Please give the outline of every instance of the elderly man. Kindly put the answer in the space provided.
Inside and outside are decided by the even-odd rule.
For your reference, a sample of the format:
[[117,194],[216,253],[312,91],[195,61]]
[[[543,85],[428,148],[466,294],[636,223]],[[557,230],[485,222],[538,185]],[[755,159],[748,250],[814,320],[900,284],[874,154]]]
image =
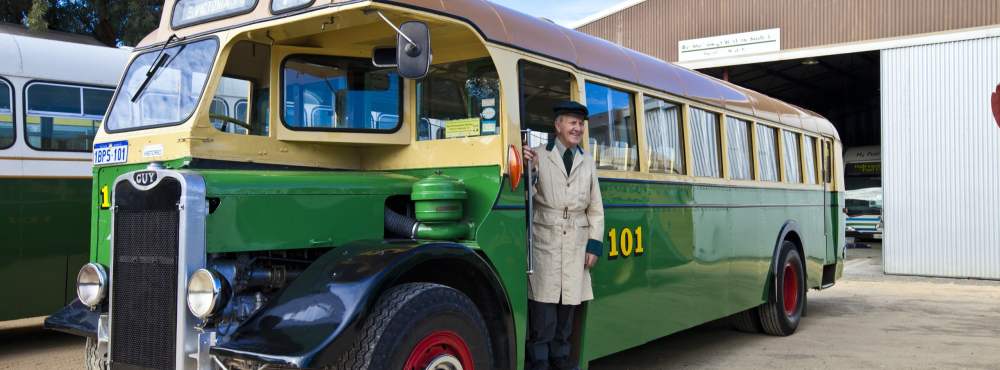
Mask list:
[[593,158],[585,153],[580,146],[588,112],[586,107],[573,101],[565,101],[554,106],[556,138],[543,147],[531,148],[524,146],[524,158],[535,164],[537,182],[535,186],[534,213],[532,217],[534,273],[529,276],[528,304],[529,326],[526,347],[526,366],[528,370],[549,369],[576,369],[576,359],[570,359],[574,312],[581,302],[593,299],[589,269],[593,267],[601,254],[604,226],[602,199]]

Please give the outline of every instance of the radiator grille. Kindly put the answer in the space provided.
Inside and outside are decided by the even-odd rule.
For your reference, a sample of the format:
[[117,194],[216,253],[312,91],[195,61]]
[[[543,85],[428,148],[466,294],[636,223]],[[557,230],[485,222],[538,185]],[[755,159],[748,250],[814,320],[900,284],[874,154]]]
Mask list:
[[113,229],[114,234],[113,265],[111,282],[112,294],[111,341],[111,368],[116,369],[175,369],[178,255],[179,213],[177,203],[180,198],[180,183],[172,178],[163,178],[157,186],[147,191],[136,190],[129,182],[121,182],[115,189],[116,206]]

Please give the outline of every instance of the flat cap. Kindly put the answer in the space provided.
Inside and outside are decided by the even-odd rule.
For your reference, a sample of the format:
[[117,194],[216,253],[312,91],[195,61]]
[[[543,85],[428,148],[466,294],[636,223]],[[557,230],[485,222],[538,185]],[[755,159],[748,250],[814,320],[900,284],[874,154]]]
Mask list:
[[580,116],[585,119],[589,116],[589,112],[586,106],[574,101],[562,101],[553,105],[553,110],[556,116],[564,114],[575,114]]

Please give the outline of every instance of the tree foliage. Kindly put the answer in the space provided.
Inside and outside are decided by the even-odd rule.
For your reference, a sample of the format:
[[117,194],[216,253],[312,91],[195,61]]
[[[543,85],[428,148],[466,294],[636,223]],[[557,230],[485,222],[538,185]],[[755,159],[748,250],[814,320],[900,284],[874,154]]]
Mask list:
[[24,24],[34,31],[49,29],[67,32],[90,35],[108,46],[130,45],[134,46],[147,34],[157,27],[163,5],[163,0],[0,0],[0,21]]

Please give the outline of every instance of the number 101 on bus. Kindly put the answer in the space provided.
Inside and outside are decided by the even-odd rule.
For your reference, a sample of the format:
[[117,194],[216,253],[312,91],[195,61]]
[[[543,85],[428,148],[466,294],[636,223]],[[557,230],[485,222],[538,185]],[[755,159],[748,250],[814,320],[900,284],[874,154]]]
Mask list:
[[128,150],[128,141],[114,141],[116,142],[99,143],[94,145],[93,156],[93,164],[96,165],[123,163],[127,162]]

